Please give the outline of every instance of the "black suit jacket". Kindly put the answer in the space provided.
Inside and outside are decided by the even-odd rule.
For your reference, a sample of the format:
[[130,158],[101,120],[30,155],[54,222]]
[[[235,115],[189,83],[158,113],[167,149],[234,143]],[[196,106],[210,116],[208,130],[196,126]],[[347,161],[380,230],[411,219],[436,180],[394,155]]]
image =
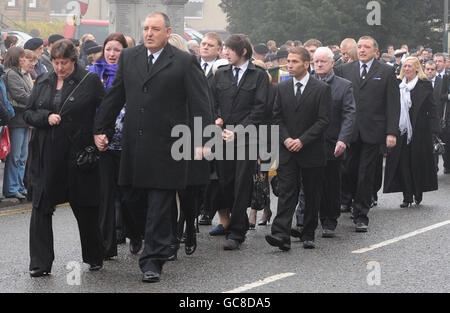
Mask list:
[[446,85],[445,87],[445,82],[442,78],[436,77],[434,86],[433,91],[433,97],[437,107],[437,114],[439,115],[439,119],[442,119],[444,112],[445,105],[448,101],[448,89]]
[[342,141],[348,146],[351,140],[356,112],[356,107],[353,92],[352,83],[344,78],[337,76],[333,73],[326,82],[330,85],[333,102],[330,117],[330,123],[326,134],[327,152],[327,158],[331,160],[335,159],[334,154],[337,141]]
[[[326,84],[316,79],[311,76],[305,88],[299,102],[295,95],[294,83],[292,78],[283,82],[278,85],[276,98],[274,108],[274,124],[280,126],[280,165],[284,164],[292,157],[296,158],[301,166],[306,168],[321,167],[326,165],[325,136],[329,123],[329,119],[332,103],[331,88]],[[303,148],[298,152],[292,152],[288,151],[284,144],[285,140],[289,138],[296,139],[300,139],[303,144]]]
[[351,142],[356,142],[359,138],[363,143],[376,144],[382,144],[386,142],[386,135],[399,135],[400,101],[400,97],[399,86],[392,67],[382,63],[375,59],[364,82],[360,79],[360,63],[357,61],[343,65],[341,69],[342,77],[352,82],[357,110],[354,129]]
[[159,57],[152,67],[151,72],[147,73],[147,48],[143,45],[124,50],[119,60],[119,66],[113,84],[101,105],[95,122],[95,134],[101,134],[114,127],[116,117],[124,103],[128,103],[124,120],[121,161],[118,184],[137,188],[158,189],[185,189],[187,182],[187,161],[177,161],[172,158],[171,152],[172,144],[179,139],[171,136],[172,128],[178,125],[189,125],[194,116],[202,118],[204,126],[212,121],[208,94],[205,77],[195,56],[175,48],[168,43]]
[[259,125],[264,121],[269,87],[270,84],[268,76],[264,70],[256,66],[250,62],[246,71],[240,81],[237,87],[233,81],[232,65],[229,65],[219,68],[215,75],[212,87],[215,101],[215,106],[216,118],[222,118],[224,121],[224,128],[228,125],[241,125],[245,127],[252,125]]

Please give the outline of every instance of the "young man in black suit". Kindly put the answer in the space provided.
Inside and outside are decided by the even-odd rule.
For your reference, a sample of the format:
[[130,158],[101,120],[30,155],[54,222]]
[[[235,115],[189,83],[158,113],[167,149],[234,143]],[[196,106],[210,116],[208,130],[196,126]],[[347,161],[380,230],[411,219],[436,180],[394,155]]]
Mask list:
[[344,167],[343,183],[342,187],[347,196],[354,199],[353,208],[353,216],[357,232],[367,232],[369,221],[368,214],[371,205],[377,160],[381,145],[385,143],[388,149],[394,147],[399,133],[400,101],[399,85],[397,81],[392,67],[376,60],[378,45],[373,37],[365,36],[359,39],[357,47],[359,60],[342,66],[342,77],[352,82],[357,111],[353,133]]
[[[171,32],[170,19],[163,13],[151,13],[144,21],[143,34],[144,44],[123,51],[120,57],[118,69],[112,87],[99,108],[94,128],[95,142],[100,151],[104,151],[107,147],[110,138],[106,135],[114,128],[115,120],[124,103],[128,104],[123,126],[122,151],[119,176],[119,185],[144,191],[147,196],[147,216],[144,249],[140,257],[139,263],[143,274],[142,282],[158,282],[164,263],[172,256],[177,214],[176,191],[185,189],[188,182],[187,160],[176,161],[171,152],[174,141],[171,134],[173,127],[180,124],[189,125],[194,117],[201,117],[204,124],[211,121],[210,105],[205,77],[196,57],[173,47],[167,42]],[[195,147],[196,159],[201,158],[206,151],[201,145]]]
[[[257,151],[257,134],[246,133],[245,129],[230,131],[229,126],[236,127],[255,127],[264,122],[266,111],[266,106],[270,81],[265,71],[250,62],[253,50],[249,39],[244,35],[232,35],[226,40],[224,52],[229,62],[229,65],[219,68],[214,77],[213,91],[215,102],[216,125],[223,129],[224,149],[227,158],[218,162],[219,178],[223,195],[227,199],[225,207],[231,210],[231,216],[229,220],[227,210],[218,210],[222,220],[226,220],[228,225],[223,225],[226,230],[227,239],[224,246],[225,250],[237,250],[245,239],[246,232],[249,228],[247,209],[250,205],[253,183],[252,177],[256,168],[256,158],[251,158],[250,151]],[[244,150],[246,157],[237,159],[237,155]],[[228,154],[229,149],[234,149],[233,159]],[[245,143],[240,143],[237,137],[245,138]]]
[[283,82],[278,85],[274,109],[274,124],[280,126],[280,157],[278,173],[280,192],[278,200],[278,210],[271,230],[272,234],[266,236],[266,242],[284,251],[290,250],[291,225],[300,190],[300,180],[303,184],[305,196],[304,223],[300,236],[303,241],[304,248],[314,248],[315,231],[318,224],[318,215],[323,187],[324,169],[326,162],[325,136],[329,123],[329,117],[332,104],[331,88],[327,84],[312,77],[308,72],[310,64],[310,54],[305,48],[298,47],[291,49],[287,59],[289,73],[292,78]]

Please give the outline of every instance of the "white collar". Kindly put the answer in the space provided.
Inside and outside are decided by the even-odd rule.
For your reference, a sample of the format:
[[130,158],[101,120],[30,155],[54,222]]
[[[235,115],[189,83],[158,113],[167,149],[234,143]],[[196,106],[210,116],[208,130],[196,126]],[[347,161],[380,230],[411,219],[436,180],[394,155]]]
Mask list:
[[367,69],[368,71],[371,67],[375,59],[373,57],[373,59],[366,63],[361,62],[363,61],[359,61],[360,67],[361,69],[363,66],[363,64],[366,64],[367,65]]
[[153,62],[154,64],[164,49],[163,47],[162,49],[161,49],[158,51],[154,53],[151,53],[151,51],[147,49],[147,54],[148,56],[153,55],[153,60],[154,60]]
[[[244,63],[244,64],[239,67],[241,71],[240,72],[240,73],[244,73],[247,69],[249,65],[249,61],[250,63],[249,59],[248,61]],[[233,65],[232,68],[234,72],[235,67],[236,69],[237,67]]]
[[294,77],[293,76],[294,85],[295,87],[298,82],[300,82],[302,85],[302,87],[305,87],[307,84],[310,78],[310,74],[307,72],[306,74],[300,81],[298,80]]
[[216,59],[214,59],[210,61],[205,61],[202,57],[201,60],[201,65],[205,64],[205,63],[209,64],[207,65],[210,66],[215,63]]

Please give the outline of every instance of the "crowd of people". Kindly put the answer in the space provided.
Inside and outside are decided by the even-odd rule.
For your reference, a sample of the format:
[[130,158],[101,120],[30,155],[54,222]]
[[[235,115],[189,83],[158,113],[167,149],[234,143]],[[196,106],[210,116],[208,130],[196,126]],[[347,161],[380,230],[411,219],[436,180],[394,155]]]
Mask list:
[[[217,33],[206,33],[201,43],[187,41],[172,32],[169,19],[164,13],[152,13],[145,18],[142,41],[136,45],[134,40],[119,33],[110,34],[101,45],[88,33],[78,40],[52,35],[45,42],[39,38],[30,39],[23,47],[16,47],[17,40],[7,36],[2,77],[14,115],[8,122],[11,150],[5,161],[3,196],[31,200],[33,205],[30,227],[30,276],[35,277],[50,275],[54,258],[52,218],[56,205],[69,202],[78,224],[84,261],[92,272],[100,270],[106,261],[118,256],[117,245],[130,241],[130,253],[137,254],[142,250],[139,260],[144,282],[158,282],[165,262],[175,260],[181,243],[187,256],[196,252],[198,225],[212,225],[216,212],[220,222],[208,231],[210,236],[225,236],[224,250],[240,249],[250,229],[271,224],[270,189],[278,198],[277,211],[265,240],[268,244],[283,251],[291,250],[291,237],[300,238],[305,249],[314,249],[319,220],[324,238],[334,238],[340,214],[350,212],[357,232],[368,232],[370,209],[378,203],[377,193],[382,189],[383,163],[386,158],[383,193],[403,192],[402,208],[421,204],[424,192],[438,189],[439,152],[443,155],[444,174],[450,174],[450,149],[438,149],[439,145],[450,144],[448,104],[450,62],[447,54],[435,53],[421,46],[410,52],[406,44],[396,51],[391,44],[384,54],[373,37],[345,38],[340,45],[324,46],[319,40],[289,41],[279,48],[274,40],[253,45],[245,35],[235,34],[224,40]],[[183,123],[193,130],[195,118],[200,118],[203,129],[211,124],[221,131],[225,159],[207,159],[212,152],[207,139],[189,142],[192,159],[176,160],[172,157],[172,128]],[[260,142],[236,124],[244,127],[266,125],[279,137],[279,155],[270,172],[261,170],[264,159],[250,157]],[[257,211],[264,213],[257,223]],[[238,157],[238,151],[244,151],[244,157]]]

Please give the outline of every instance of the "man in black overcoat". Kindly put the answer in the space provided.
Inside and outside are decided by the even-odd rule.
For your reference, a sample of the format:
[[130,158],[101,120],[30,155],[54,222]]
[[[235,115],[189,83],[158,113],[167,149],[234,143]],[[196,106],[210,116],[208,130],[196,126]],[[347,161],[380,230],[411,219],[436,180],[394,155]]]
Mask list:
[[396,144],[398,134],[400,111],[400,98],[399,87],[392,67],[376,60],[378,45],[375,39],[365,35],[358,40],[358,61],[346,64],[342,68],[342,77],[352,82],[357,109],[354,129],[344,167],[342,192],[350,195],[354,199],[353,214],[357,232],[367,232],[369,221],[368,214],[371,205],[377,158],[379,154],[380,145],[385,143],[388,148],[393,148]]
[[[195,57],[171,46],[168,42],[171,31],[169,18],[163,13],[151,13],[144,21],[143,34],[144,44],[139,46],[124,50],[119,60],[119,65],[114,83],[99,109],[94,129],[96,144],[101,151],[106,148],[108,130],[113,129],[115,119],[124,103],[128,103],[124,123],[122,143],[123,148],[119,176],[119,185],[145,190],[147,197],[147,217],[144,249],[139,261],[140,267],[144,274],[142,282],[159,282],[163,265],[172,254],[177,215],[176,190],[184,189],[187,184],[187,160],[176,161],[171,154],[172,145],[178,138],[172,138],[171,131],[178,124],[188,125],[194,117],[202,117],[203,122],[210,121],[211,117],[208,93],[205,87],[205,77]],[[202,157],[204,149],[200,146],[195,148],[197,158]]]

